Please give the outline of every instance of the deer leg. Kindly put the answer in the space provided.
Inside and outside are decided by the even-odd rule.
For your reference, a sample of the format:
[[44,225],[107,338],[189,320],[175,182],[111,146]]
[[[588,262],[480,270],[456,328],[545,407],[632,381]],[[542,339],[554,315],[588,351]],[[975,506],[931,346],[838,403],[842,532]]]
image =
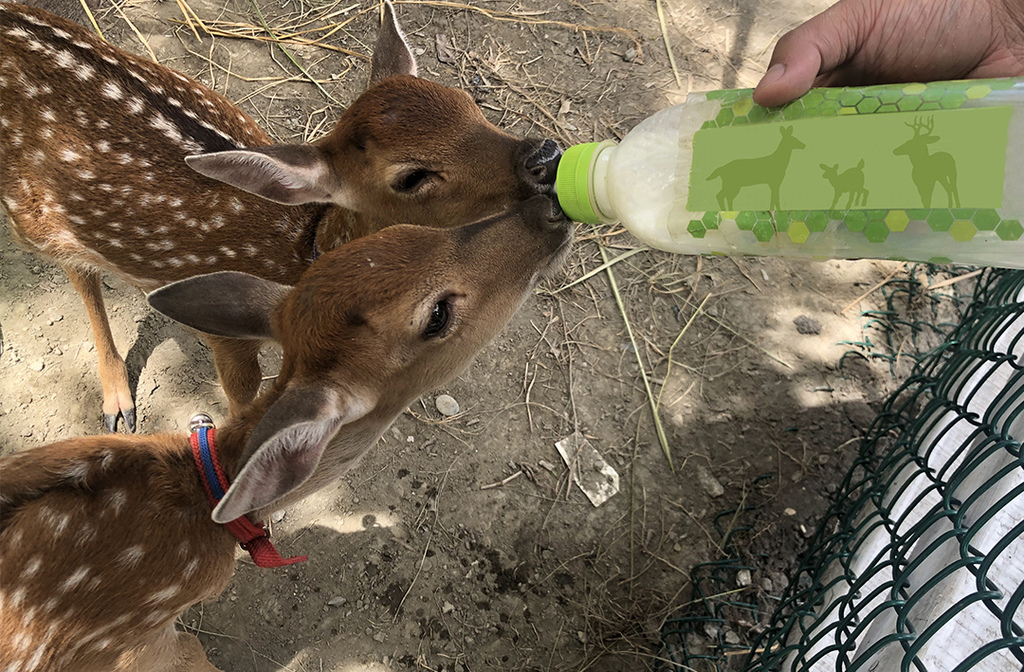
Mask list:
[[201,334],[212,350],[214,361],[220,381],[229,402],[229,415],[234,416],[254,399],[258,391],[262,376],[258,358],[262,341],[251,339],[237,339]]
[[188,633],[175,631],[173,625],[169,626],[158,634],[154,640],[120,656],[115,672],[220,672],[219,668],[214,667],[208,660],[200,642],[196,636]]
[[109,432],[116,432],[119,414],[124,420],[128,432],[134,432],[136,428],[136,416],[134,402],[131,395],[125,363],[117,351],[112,335],[103,299],[100,273],[95,270],[82,270],[70,265],[62,266],[72,285],[82,297],[93,331],[98,358],[98,368],[104,398],[103,403],[104,425]]

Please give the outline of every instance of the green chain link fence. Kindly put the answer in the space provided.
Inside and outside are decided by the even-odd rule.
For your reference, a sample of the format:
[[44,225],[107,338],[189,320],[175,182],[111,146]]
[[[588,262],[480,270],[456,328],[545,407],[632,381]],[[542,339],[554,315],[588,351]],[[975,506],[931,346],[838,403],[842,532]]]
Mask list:
[[[967,313],[940,347],[918,360],[906,382],[889,398],[861,444],[859,452],[762,633],[740,667],[723,641],[714,655],[694,656],[686,645],[686,634],[708,629],[706,622],[715,616],[758,623],[758,606],[739,600],[715,604],[699,617],[671,619],[662,630],[663,652],[673,671],[742,669],[746,672],[829,670],[877,672],[1005,672],[1024,669],[1024,462],[1020,441],[1024,433],[1024,272],[988,270],[980,279]],[[735,586],[736,567],[716,568],[722,591]],[[695,587],[701,570],[694,568]]]

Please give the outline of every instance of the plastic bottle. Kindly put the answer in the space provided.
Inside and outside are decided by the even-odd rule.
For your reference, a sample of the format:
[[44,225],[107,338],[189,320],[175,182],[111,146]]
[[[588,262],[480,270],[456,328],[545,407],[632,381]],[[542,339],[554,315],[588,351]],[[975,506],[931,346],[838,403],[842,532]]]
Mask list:
[[570,146],[559,163],[555,189],[563,209],[574,220],[591,223],[620,221],[639,239],[652,247],[685,254],[774,255],[809,259],[878,258],[1024,268],[1024,78],[815,89],[784,107],[767,109],[753,103],[750,89],[698,93],[642,122],[618,144],[611,141]]

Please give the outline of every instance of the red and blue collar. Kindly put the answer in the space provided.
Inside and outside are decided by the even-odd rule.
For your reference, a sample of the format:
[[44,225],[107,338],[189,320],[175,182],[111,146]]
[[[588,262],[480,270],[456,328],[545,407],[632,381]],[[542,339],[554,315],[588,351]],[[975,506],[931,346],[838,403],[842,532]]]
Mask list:
[[[221,466],[215,443],[215,430],[211,417],[205,414],[198,414],[190,420],[190,443],[197,470],[211,506],[215,507],[224,496],[230,484]],[[307,560],[307,556],[295,556],[287,559],[282,558],[270,540],[270,534],[265,525],[255,523],[245,516],[241,516],[223,525],[239,542],[242,548],[248,552],[256,565],[263,568],[274,568],[293,564]]]

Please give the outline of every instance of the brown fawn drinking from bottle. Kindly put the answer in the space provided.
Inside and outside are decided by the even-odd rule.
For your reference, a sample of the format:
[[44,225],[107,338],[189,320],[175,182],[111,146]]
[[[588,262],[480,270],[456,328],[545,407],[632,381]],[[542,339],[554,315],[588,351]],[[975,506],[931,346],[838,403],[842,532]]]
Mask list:
[[[106,427],[113,432],[120,414],[129,430],[134,431],[135,410],[125,365],[114,344],[101,293],[101,271],[114,272],[147,292],[184,278],[220,270],[245,271],[276,282],[294,283],[320,250],[399,222],[439,227],[468,223],[549,189],[560,153],[552,140],[518,140],[489,124],[468,94],[415,77],[416,64],[388,3],[373,57],[369,87],[342,115],[333,131],[315,144],[272,146],[270,137],[233,103],[184,75],[111,47],[85,28],[32,8],[0,2],[0,193],[16,237],[29,247],[58,261],[84,300],[96,341]],[[254,397],[261,378],[258,361],[259,341],[207,337],[232,413]]]
[[221,272],[187,279],[161,288],[148,297],[153,307],[195,328],[230,337],[279,339],[284,359],[274,386],[216,431],[217,450],[232,487],[211,512],[186,435],[121,436],[108,434],[68,440],[27,450],[0,460],[0,669],[27,672],[70,670],[77,672],[213,670],[195,636],[174,631],[174,620],[190,605],[220,593],[233,572],[235,540],[222,524],[250,514],[255,521],[335,480],[365,453],[412,400],[457,374],[505,324],[540,277],[558,267],[571,241],[571,226],[548,197],[538,196],[512,206],[505,214],[454,229],[396,226],[350,242],[324,255],[291,287],[237,272]]

